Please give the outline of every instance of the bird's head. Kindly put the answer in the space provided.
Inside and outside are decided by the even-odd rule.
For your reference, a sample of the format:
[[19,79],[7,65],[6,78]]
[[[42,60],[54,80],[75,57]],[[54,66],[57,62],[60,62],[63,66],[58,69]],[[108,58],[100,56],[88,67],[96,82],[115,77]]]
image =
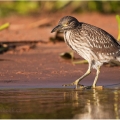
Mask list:
[[66,16],[62,18],[61,19],[58,24],[51,32],[51,33],[56,31],[60,31],[69,30],[73,29],[77,27],[79,23],[77,19],[71,16]]

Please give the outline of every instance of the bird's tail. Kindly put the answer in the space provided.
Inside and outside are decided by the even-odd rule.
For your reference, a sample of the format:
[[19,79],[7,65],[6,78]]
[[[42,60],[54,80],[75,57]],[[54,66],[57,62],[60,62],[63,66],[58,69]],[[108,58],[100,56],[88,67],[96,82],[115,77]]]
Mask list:
[[[116,58],[118,59],[116,60],[120,62],[120,48],[119,46],[119,51]],[[120,46],[120,41],[119,44]]]
[[119,63],[120,61],[120,47],[118,51],[117,50],[116,59]]
[[119,55],[116,59],[119,63],[120,61],[120,57]]

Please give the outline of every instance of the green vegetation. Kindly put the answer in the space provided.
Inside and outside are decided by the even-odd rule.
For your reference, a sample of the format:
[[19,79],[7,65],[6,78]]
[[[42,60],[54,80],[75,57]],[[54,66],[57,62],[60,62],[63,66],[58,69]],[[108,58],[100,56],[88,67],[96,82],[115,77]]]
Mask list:
[[6,23],[0,26],[0,31],[9,27],[10,24],[8,23]]
[[120,16],[118,15],[116,15],[116,17],[118,24],[118,36],[117,40],[120,41]]
[[30,1],[20,0],[18,1],[4,1],[0,2],[0,17],[9,16],[7,15],[15,14],[24,15],[35,14],[39,13],[38,14],[45,12],[54,12],[62,10],[69,10],[71,12],[77,12],[75,13],[84,12],[93,12],[110,13],[116,13],[120,12],[120,2],[118,1],[69,1],[71,0],[63,1]]
[[3,17],[8,15],[15,14],[26,15],[30,13],[37,12],[37,11],[39,7],[39,6],[38,2],[29,1],[31,2],[27,1],[10,1],[8,2],[0,2],[0,17]]

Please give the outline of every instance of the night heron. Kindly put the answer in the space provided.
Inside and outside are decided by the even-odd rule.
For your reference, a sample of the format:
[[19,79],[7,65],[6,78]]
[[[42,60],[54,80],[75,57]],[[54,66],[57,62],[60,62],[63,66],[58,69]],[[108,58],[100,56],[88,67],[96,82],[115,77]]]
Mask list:
[[107,63],[111,61],[111,60],[115,60],[120,61],[120,46],[116,39],[111,35],[109,33],[102,29],[86,23],[80,22],[74,17],[70,16],[65,16],[60,20],[58,24],[51,32],[59,31],[63,31],[64,33],[64,39],[66,43],[68,46],[82,57],[87,60],[89,64],[88,69],[83,76],[82,76],[72,83],[64,85],[65,86],[75,85],[77,89],[78,85],[79,87],[79,82],[85,77],[90,74],[92,68],[97,70],[96,74],[92,87],[95,88],[97,80],[98,80],[98,76],[100,72],[100,67],[104,64],[102,63]]

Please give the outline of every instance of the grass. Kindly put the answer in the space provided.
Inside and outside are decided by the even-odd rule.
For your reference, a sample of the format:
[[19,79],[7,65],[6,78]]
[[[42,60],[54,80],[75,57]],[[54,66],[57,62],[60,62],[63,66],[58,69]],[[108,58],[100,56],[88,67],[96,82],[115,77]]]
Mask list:
[[116,19],[118,23],[118,36],[117,40],[120,41],[120,16],[118,15],[116,15]]

